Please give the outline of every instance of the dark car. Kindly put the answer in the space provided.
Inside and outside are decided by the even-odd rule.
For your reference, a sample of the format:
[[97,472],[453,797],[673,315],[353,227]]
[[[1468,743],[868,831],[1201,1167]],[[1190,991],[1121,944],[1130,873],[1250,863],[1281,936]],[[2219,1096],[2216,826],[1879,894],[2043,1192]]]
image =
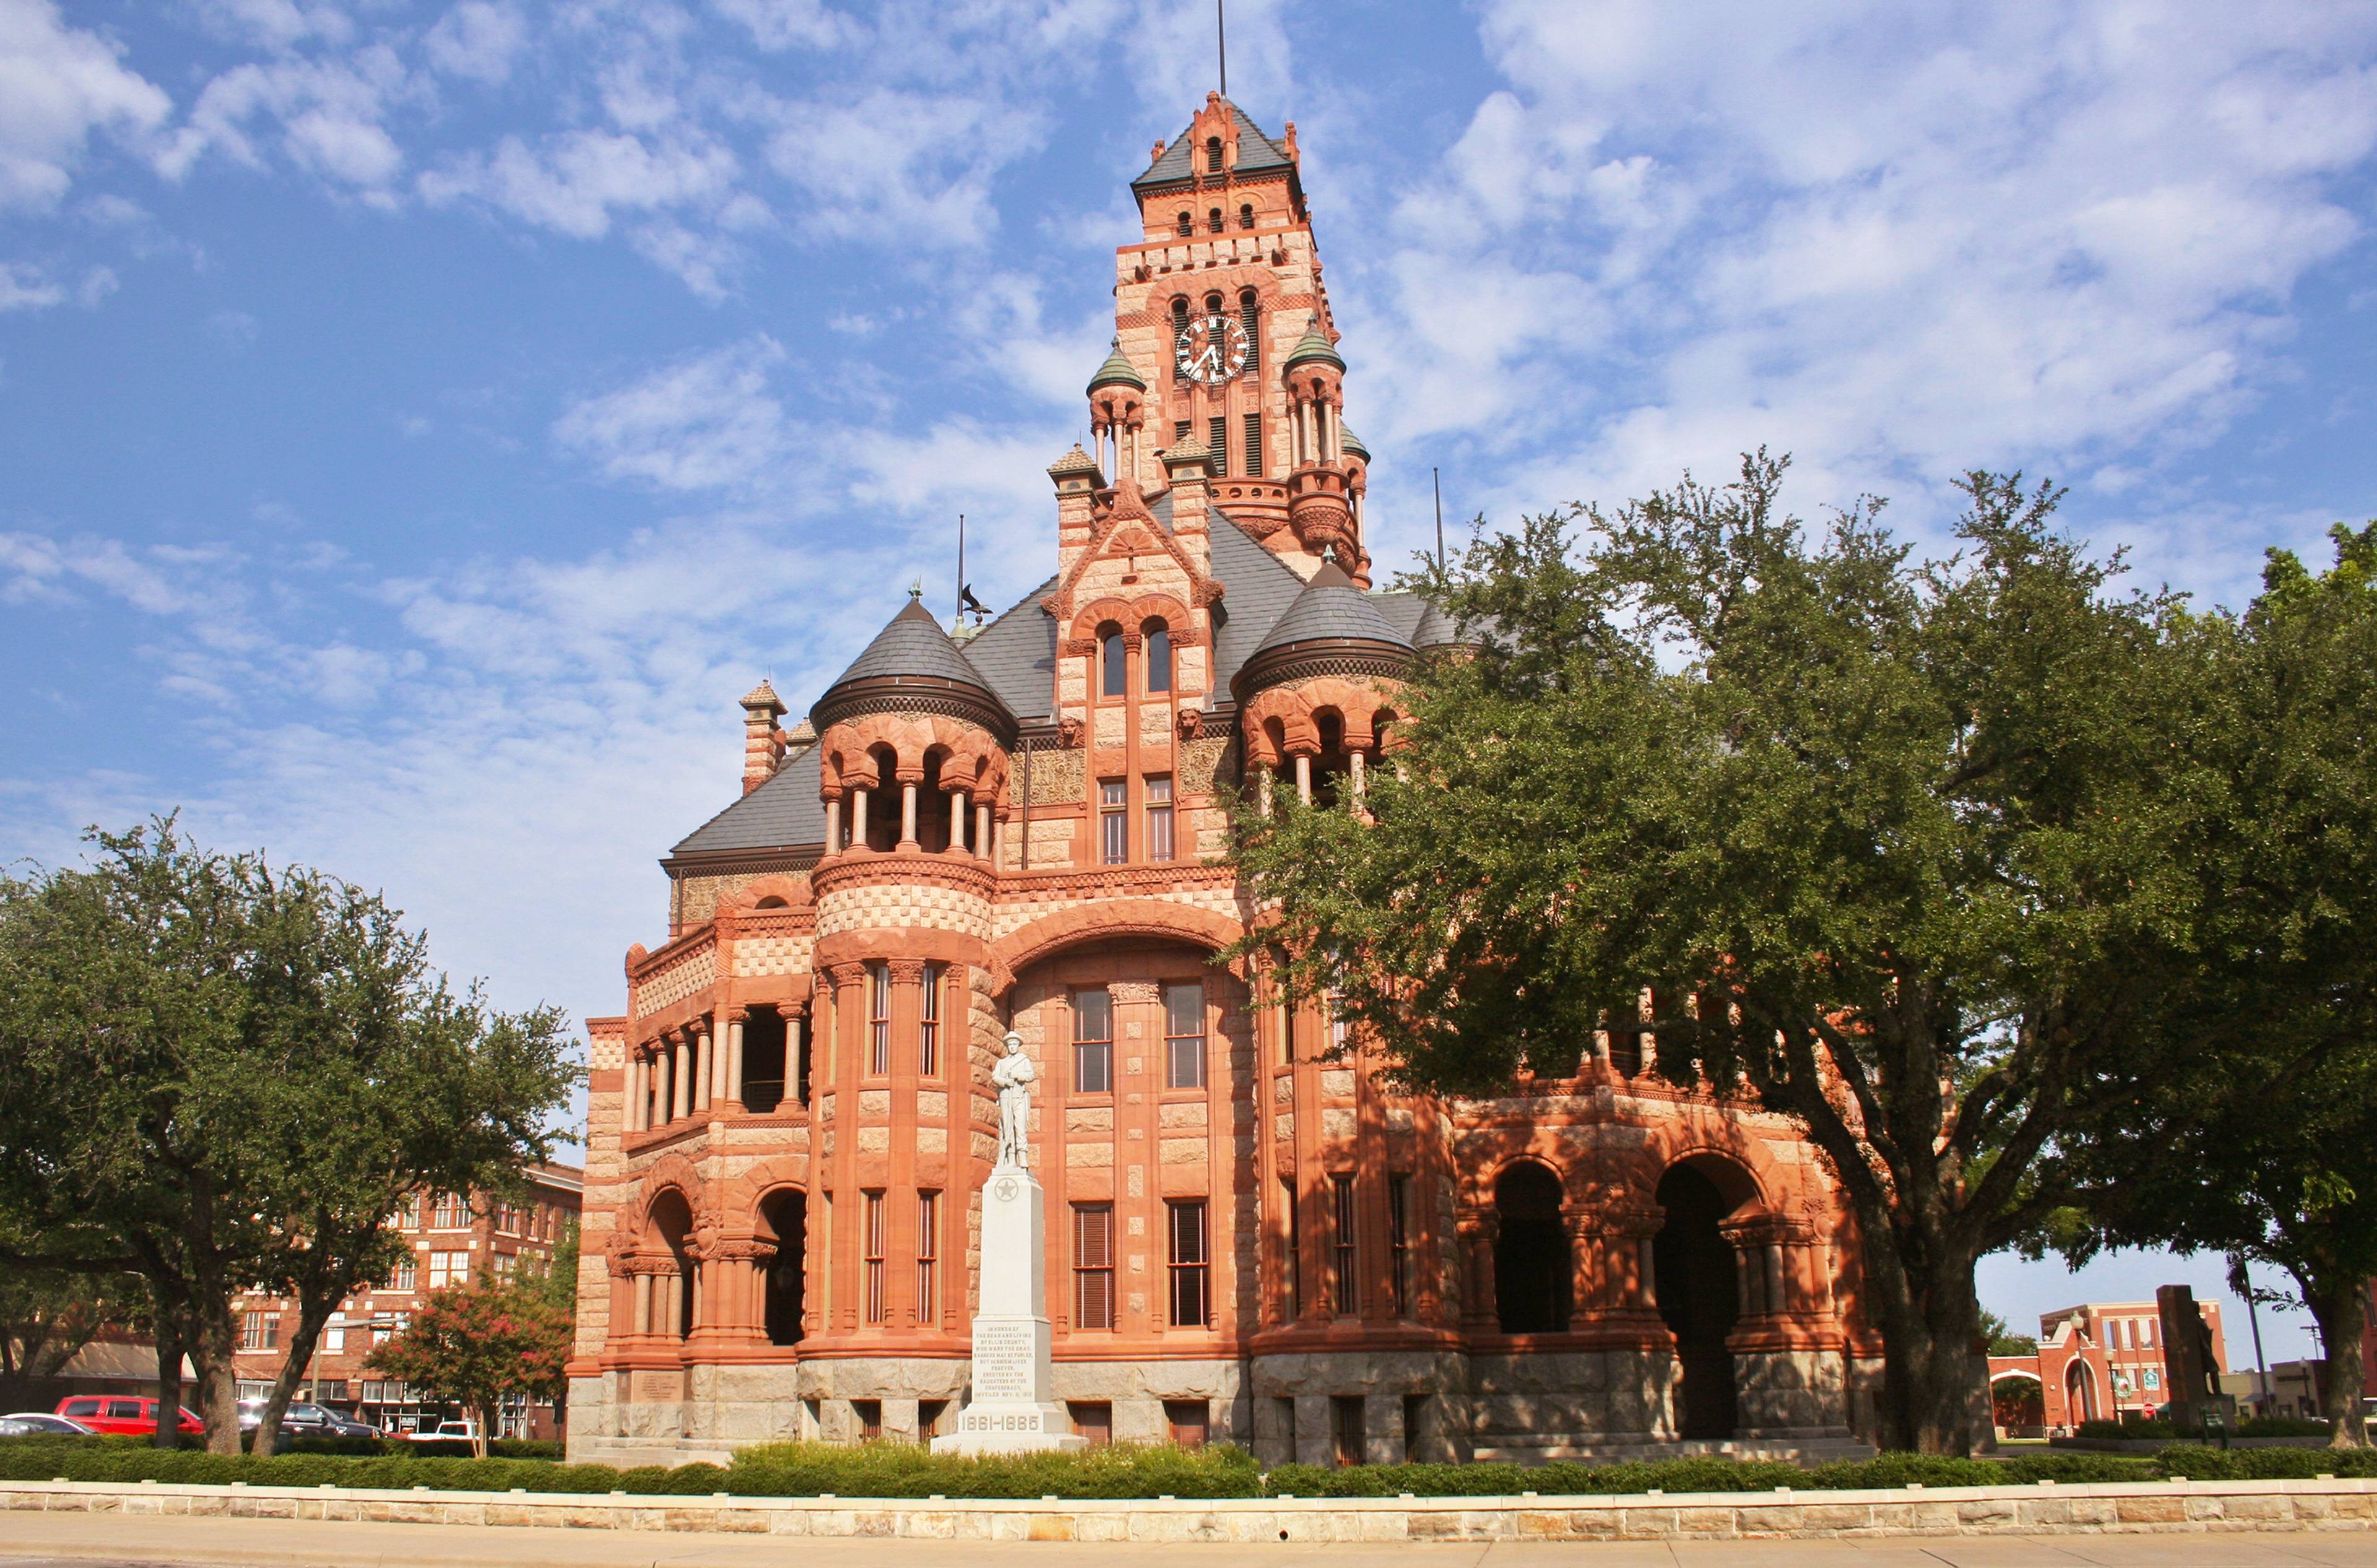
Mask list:
[[0,1436],[87,1436],[97,1435],[93,1428],[69,1417],[36,1412],[19,1412],[0,1416]]
[[[375,1438],[380,1435],[376,1429],[337,1411],[317,1404],[293,1401],[284,1411],[279,1430],[283,1441],[303,1437]],[[251,1432],[258,1426],[267,1400],[251,1398],[239,1401],[239,1419],[243,1432]]]

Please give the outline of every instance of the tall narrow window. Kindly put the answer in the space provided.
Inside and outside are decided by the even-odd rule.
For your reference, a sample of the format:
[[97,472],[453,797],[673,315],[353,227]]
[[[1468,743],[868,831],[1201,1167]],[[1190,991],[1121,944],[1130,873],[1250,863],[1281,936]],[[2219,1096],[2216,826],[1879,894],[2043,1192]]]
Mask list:
[[929,1078],[938,1075],[940,1010],[940,992],[944,965],[928,964],[924,966],[920,997],[919,1068],[920,1075]]
[[868,964],[869,1012],[869,1073],[878,1076],[888,1075],[890,1070],[890,1006],[891,986],[888,964],[878,960]]
[[1173,780],[1167,775],[1156,775],[1145,780],[1146,816],[1147,821],[1146,852],[1151,862],[1168,862],[1175,858],[1174,831]]
[[1174,440],[1176,446],[1184,445],[1188,438],[1192,427],[1190,420],[1180,420],[1176,423]]
[[861,1442],[878,1442],[883,1436],[881,1400],[852,1400],[852,1410],[858,1428],[858,1434]]
[[1173,688],[1173,649],[1167,623],[1160,619],[1151,619],[1142,626],[1145,654],[1145,683],[1148,693],[1168,693]]
[[886,1242],[887,1222],[884,1193],[879,1191],[864,1191],[864,1277],[865,1320],[868,1324],[879,1324],[884,1321]]
[[[1246,338],[1246,360],[1242,374],[1252,377],[1260,370],[1260,297],[1254,289],[1246,289],[1239,297],[1240,322]],[[1260,464],[1253,459],[1251,447],[1244,471],[1251,476],[1260,476]],[[1251,209],[1241,209],[1244,215],[1242,226],[1251,227]]]
[[1409,1173],[1396,1172],[1389,1176],[1389,1210],[1391,1258],[1391,1286],[1395,1312],[1400,1318],[1411,1315],[1411,1232],[1409,1209],[1411,1180]]
[[1333,1285],[1333,1309],[1339,1316],[1353,1316],[1358,1310],[1357,1219],[1354,1177],[1349,1173],[1335,1173],[1331,1176],[1334,1275]]
[[1071,994],[1075,1072],[1074,1091],[1083,1094],[1111,1093],[1112,1016],[1109,994],[1104,989],[1086,989]]
[[1169,1321],[1173,1327],[1203,1327],[1210,1323],[1209,1261],[1205,1203],[1204,1200],[1167,1202],[1167,1226],[1169,1237]]
[[1081,1329],[1111,1330],[1115,1324],[1113,1206],[1109,1203],[1074,1205],[1074,1265],[1075,1280],[1074,1327]]
[[1189,236],[1193,231],[1193,216],[1188,210],[1181,210],[1177,217],[1177,233],[1182,236]]
[[1201,983],[1190,982],[1165,986],[1163,993],[1165,1012],[1167,1086],[1174,1088],[1202,1088],[1206,1083],[1206,1045],[1204,995]]
[[1224,144],[1219,137],[1211,137],[1206,141],[1207,166],[1208,172],[1218,173],[1224,170]]
[[1262,478],[1264,472],[1264,459],[1262,438],[1262,413],[1249,413],[1243,416],[1242,467],[1247,478]]
[[1255,224],[1255,215],[1252,204],[1241,204],[1238,215],[1238,227],[1243,230],[1251,230]]
[[1125,781],[1111,780],[1101,783],[1101,856],[1104,864],[1119,865],[1127,863],[1129,847],[1127,794]]
[[1223,209],[1218,207],[1209,210],[1208,222],[1209,232],[1215,233],[1223,233],[1225,227]]
[[1226,443],[1227,430],[1226,415],[1216,415],[1209,417],[1209,443],[1212,449],[1214,475],[1226,476],[1229,472]]
[[923,1191],[918,1196],[918,1234],[916,1265],[916,1320],[919,1325],[929,1325],[938,1315],[937,1279],[938,1192]]
[[1128,696],[1128,663],[1123,633],[1119,627],[1110,624],[1100,628],[1099,635],[1101,672],[1101,695],[1109,699]]
[[1288,1313],[1291,1320],[1302,1317],[1302,1272],[1301,1217],[1299,1197],[1292,1176],[1283,1175],[1280,1179],[1286,1223],[1287,1246],[1284,1268],[1289,1305]]
[[[1171,304],[1172,321],[1176,339],[1176,351],[1187,346],[1181,340],[1186,338],[1188,329],[1189,305],[1186,297],[1176,297]],[[1187,427],[1184,422],[1180,432],[1185,435]],[[1188,231],[1185,226],[1181,232],[1186,234]],[[1183,214],[1184,223],[1188,215]]]

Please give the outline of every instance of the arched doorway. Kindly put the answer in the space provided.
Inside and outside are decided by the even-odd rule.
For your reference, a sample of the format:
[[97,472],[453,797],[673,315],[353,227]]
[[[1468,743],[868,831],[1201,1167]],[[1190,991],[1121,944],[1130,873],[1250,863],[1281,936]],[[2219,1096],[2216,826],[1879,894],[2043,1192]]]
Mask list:
[[1500,1329],[1507,1334],[1565,1332],[1570,1324],[1572,1268],[1570,1239],[1560,1211],[1562,1192],[1559,1179],[1542,1165],[1523,1160],[1508,1167],[1496,1180],[1495,1202],[1499,1223],[1495,1250],[1495,1296]]
[[805,1285],[806,1197],[796,1189],[780,1189],[766,1195],[759,1203],[758,1230],[761,1239],[772,1243],[776,1250],[763,1275],[763,1323],[770,1344],[786,1347],[795,1345],[802,1339]]
[[693,1311],[693,1265],[687,1245],[691,1226],[691,1211],[683,1192],[672,1186],[654,1197],[648,1214],[651,1238],[664,1247],[675,1262],[676,1271],[663,1280],[656,1281],[652,1308],[651,1333],[667,1338],[683,1339],[691,1333]]
[[2075,1357],[2068,1365],[2065,1376],[2067,1418],[2075,1428],[2081,1421],[2100,1418],[2092,1370],[2085,1361]]
[[1660,1315],[1676,1337],[1680,1377],[1678,1404],[1678,1436],[1688,1439],[1727,1439],[1736,1434],[1737,1392],[1732,1357],[1725,1343],[1738,1318],[1738,1288],[1734,1251],[1718,1227],[1734,1207],[1708,1174],[1680,1164],[1665,1174],[1655,1196],[1666,1214],[1654,1243],[1654,1284]]

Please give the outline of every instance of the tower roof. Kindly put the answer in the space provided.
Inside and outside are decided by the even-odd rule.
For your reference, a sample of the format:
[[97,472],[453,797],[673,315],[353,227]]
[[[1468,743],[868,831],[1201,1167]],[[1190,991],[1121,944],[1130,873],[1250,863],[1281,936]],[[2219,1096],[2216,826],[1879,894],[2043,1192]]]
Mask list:
[[1367,673],[1400,674],[1415,646],[1337,564],[1332,553],[1280,616],[1243,666],[1235,684],[1245,688],[1241,695],[1308,672],[1300,667],[1308,657],[1324,656],[1340,664],[1350,659]]
[[1341,371],[1346,368],[1344,361],[1326,334],[1321,329],[1317,312],[1310,319],[1305,333],[1291,349],[1284,364],[1290,368],[1301,363],[1319,361],[1332,365]]
[[848,714],[866,711],[896,697],[904,707],[941,708],[995,729],[1012,730],[1012,714],[913,591],[909,603],[889,622],[854,663],[821,694],[812,714],[820,728]]
[[1358,455],[1366,463],[1371,461],[1371,454],[1367,447],[1351,429],[1341,423],[1338,428],[1339,446],[1342,450]]
[[1121,352],[1118,334],[1114,340],[1109,354],[1093,374],[1086,389],[1092,393],[1105,386],[1120,384],[1144,392],[1148,384]]
[[[1234,102],[1224,101],[1237,136],[1237,152],[1233,172],[1248,174],[1275,169],[1293,169],[1293,162],[1280,144],[1256,126]],[[1131,183],[1134,191],[1191,177],[1197,173],[1193,120],[1153,162],[1147,171]]]

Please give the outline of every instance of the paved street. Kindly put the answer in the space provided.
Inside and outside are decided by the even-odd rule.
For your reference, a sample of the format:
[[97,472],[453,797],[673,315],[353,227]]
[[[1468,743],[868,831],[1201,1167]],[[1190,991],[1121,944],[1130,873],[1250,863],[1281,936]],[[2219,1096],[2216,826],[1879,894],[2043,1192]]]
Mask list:
[[2071,1536],[1981,1539],[1890,1539],[1753,1542],[1235,1547],[1221,1545],[1004,1544],[888,1540],[846,1540],[266,1520],[172,1519],[14,1513],[0,1515],[0,1568],[189,1565],[287,1568],[933,1568],[997,1562],[1066,1568],[1108,1561],[1230,1568],[1248,1560],[1345,1568],[1520,1568],[1556,1563],[1607,1568],[1688,1565],[1797,1568],[1844,1563],[1870,1568],[2377,1568],[2377,1532],[2183,1536]]

